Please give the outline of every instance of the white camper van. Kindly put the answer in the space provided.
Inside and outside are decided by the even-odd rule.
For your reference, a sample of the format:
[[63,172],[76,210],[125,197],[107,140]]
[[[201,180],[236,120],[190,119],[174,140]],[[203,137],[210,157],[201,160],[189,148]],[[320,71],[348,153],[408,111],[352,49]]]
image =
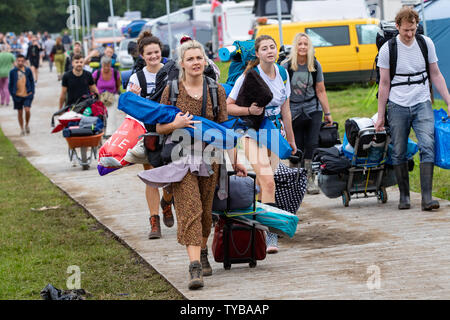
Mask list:
[[248,32],[252,30],[253,23],[255,15],[251,12],[253,11],[254,1],[245,1],[237,3],[233,1],[228,1],[223,3],[222,3],[215,7],[212,16],[213,24],[213,51],[217,52],[220,48],[231,45],[236,40],[247,40],[251,39],[251,34]]

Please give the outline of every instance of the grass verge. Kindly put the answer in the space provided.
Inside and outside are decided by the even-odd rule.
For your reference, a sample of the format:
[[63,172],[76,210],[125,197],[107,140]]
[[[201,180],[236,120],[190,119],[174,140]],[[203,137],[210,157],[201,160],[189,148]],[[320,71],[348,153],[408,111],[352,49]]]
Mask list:
[[[348,118],[357,117],[372,117],[377,111],[376,89],[373,86],[365,84],[351,84],[353,85],[327,86],[327,92],[333,119],[339,123],[339,131],[342,140],[345,130],[345,122]],[[433,195],[443,199],[450,200],[450,170],[447,170],[435,167],[433,183]],[[414,156],[415,164],[415,168],[410,174],[410,181],[411,189],[416,192],[420,192],[419,153]],[[221,73],[220,82],[225,83],[227,78],[229,63],[217,62]],[[435,100],[433,107],[435,109],[446,108],[445,103],[441,100]],[[417,140],[412,129],[410,136],[416,142]]]
[[[81,273],[81,287],[92,295],[87,299],[98,300],[149,299],[183,299],[183,297],[142,259],[130,249],[119,242],[114,235],[107,231],[81,207],[78,205],[37,170],[23,157],[17,151],[0,129],[0,291],[0,300],[40,299],[40,291],[49,283],[60,289],[67,289],[68,267],[74,265],[79,266]],[[59,208],[40,211],[32,210],[44,207],[57,207]]]

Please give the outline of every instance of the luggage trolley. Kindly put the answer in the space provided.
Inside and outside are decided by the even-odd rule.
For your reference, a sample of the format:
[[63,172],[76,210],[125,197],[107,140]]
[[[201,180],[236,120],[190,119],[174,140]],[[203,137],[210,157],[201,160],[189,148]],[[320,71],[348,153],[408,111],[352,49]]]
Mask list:
[[342,191],[342,201],[344,206],[347,207],[354,194],[357,199],[359,194],[364,194],[364,198],[371,197],[367,194],[372,193],[377,197],[379,202],[386,203],[388,198],[387,196],[386,187],[382,185],[383,176],[386,170],[385,164],[387,157],[388,146],[390,142],[390,138],[386,131],[376,132],[375,128],[366,128],[359,131],[355,141],[355,146],[348,177],[346,189]]

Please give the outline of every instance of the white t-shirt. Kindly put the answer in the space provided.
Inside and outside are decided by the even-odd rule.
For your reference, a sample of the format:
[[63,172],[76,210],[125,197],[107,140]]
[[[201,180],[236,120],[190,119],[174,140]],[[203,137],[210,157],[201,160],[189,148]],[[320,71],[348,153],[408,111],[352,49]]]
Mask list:
[[[143,70],[145,77],[147,85],[147,94],[149,95],[153,90],[156,86],[156,73],[152,73],[148,71],[146,67],[144,67]],[[130,91],[130,84],[132,83],[140,87],[139,81],[137,76],[137,72],[131,75],[127,88],[127,91]]]
[[[398,34],[396,38],[397,44],[398,56],[396,73],[401,74],[410,74],[420,72],[426,70],[425,60],[416,39],[411,46],[407,46],[401,42]],[[427,79],[424,84],[403,85],[391,87],[389,97],[389,101],[402,106],[409,107],[430,100],[429,79]],[[378,67],[386,69],[390,69],[389,60],[389,47],[387,41],[380,49],[378,60]],[[432,41],[429,37],[424,36],[428,50],[428,63],[430,64],[438,61],[434,45]],[[407,76],[399,76],[395,75],[393,79],[392,84],[409,81]],[[410,81],[422,80],[422,75],[410,77]],[[423,75],[426,76],[426,71]]]
[[[291,93],[289,76],[287,73],[287,81],[284,85],[283,80],[279,72],[279,68],[274,65],[276,71],[276,75],[275,79],[270,79],[268,75],[266,75],[259,65],[257,67],[259,71],[260,77],[264,80],[271,90],[273,97],[272,101],[266,106],[277,106],[277,108],[266,109],[265,116],[276,115],[281,112],[281,106],[287,99]],[[229,95],[233,100],[236,100],[245,77],[245,74],[242,74],[236,81],[234,86],[232,90]]]

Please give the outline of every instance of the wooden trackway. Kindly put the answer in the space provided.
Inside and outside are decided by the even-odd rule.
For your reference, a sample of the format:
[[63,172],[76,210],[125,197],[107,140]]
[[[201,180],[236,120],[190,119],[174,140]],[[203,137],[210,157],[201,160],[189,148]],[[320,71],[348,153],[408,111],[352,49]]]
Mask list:
[[[296,235],[291,239],[280,239],[280,252],[258,262],[256,269],[250,269],[247,264],[235,265],[228,272],[210,256],[214,276],[205,278],[205,287],[197,292],[187,290],[188,261],[185,249],[176,242],[176,226],[170,229],[162,226],[163,238],[156,240],[147,240],[147,234],[149,230],[148,211],[144,195],[144,185],[137,176],[142,167],[137,165],[122,169],[103,177],[99,176],[94,164],[89,171],[82,171],[80,167],[72,167],[68,160],[67,145],[61,134],[50,134],[50,116],[56,110],[60,89],[55,73],[50,74],[46,63],[40,70],[40,78],[32,108],[31,136],[20,137],[15,112],[11,106],[0,108],[0,123],[3,131],[16,147],[33,165],[86,209],[102,224],[130,246],[188,299],[450,299],[450,201],[440,201],[441,209],[434,212],[420,212],[420,194],[412,193],[412,210],[397,211],[398,192],[395,187],[388,189],[389,203],[379,205],[375,198],[352,200],[348,208],[343,207],[340,199],[329,199],[322,195],[307,196],[298,213],[300,221]],[[117,113],[118,125],[123,116]]]

